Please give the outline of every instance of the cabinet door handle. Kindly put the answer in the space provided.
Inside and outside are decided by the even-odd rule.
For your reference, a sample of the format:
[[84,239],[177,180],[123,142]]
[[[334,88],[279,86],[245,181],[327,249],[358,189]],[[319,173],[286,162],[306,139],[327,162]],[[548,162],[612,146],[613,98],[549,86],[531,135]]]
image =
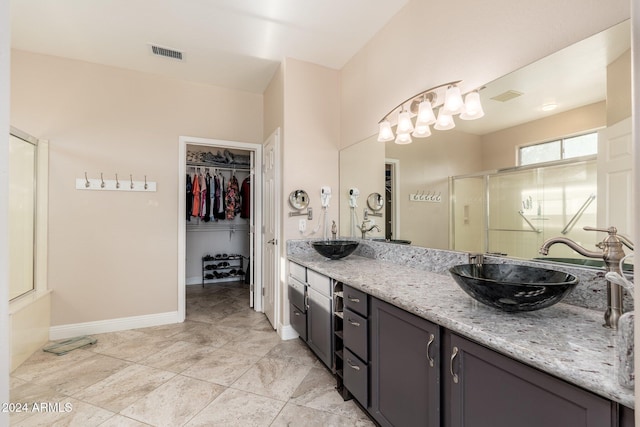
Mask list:
[[434,334],[430,334],[429,339],[427,345],[427,356],[429,363],[430,367],[434,367],[434,360],[430,355],[430,348],[435,339],[435,335]]
[[304,300],[305,307],[308,311],[309,307],[308,298],[308,293],[305,293]]
[[361,370],[360,369],[360,367],[356,365],[353,365],[351,360],[349,359],[347,359],[347,364],[353,369],[357,371]]
[[360,301],[360,299],[356,298],[354,298],[348,295],[347,297],[350,302],[359,303]]
[[453,372],[453,366],[454,360],[458,354],[459,351],[457,347],[454,346],[452,350],[452,354],[450,360],[450,372],[452,376],[453,380],[453,382],[457,384],[459,382],[459,378],[457,374]]
[[348,322],[352,325],[359,328],[360,324],[361,323],[353,321],[351,318],[348,318]]
[[302,314],[300,312],[296,311],[294,311],[294,313],[296,316],[300,316]]

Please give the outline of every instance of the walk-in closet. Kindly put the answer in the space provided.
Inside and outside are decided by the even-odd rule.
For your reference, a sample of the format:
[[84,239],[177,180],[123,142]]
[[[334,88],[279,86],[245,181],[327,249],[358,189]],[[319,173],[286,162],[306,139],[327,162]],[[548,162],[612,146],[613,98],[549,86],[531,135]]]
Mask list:
[[[186,264],[185,269],[187,286],[215,287],[234,282],[243,284],[248,288],[254,276],[252,269],[253,263],[252,225],[254,192],[252,178],[254,152],[232,148],[204,145],[186,144]],[[247,300],[247,305],[252,305],[252,301]]]

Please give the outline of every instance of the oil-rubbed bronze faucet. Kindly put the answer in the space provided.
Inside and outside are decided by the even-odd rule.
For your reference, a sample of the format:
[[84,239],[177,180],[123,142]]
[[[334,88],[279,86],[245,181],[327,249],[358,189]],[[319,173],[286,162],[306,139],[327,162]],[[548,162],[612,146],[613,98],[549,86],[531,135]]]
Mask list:
[[[623,236],[618,235],[616,227],[610,227],[606,229],[590,227],[584,227],[584,230],[591,231],[597,231],[609,233],[604,240],[596,245],[602,252],[588,250],[568,238],[562,237],[557,237],[546,240],[543,244],[539,251],[540,254],[547,255],[551,246],[557,243],[561,243],[566,245],[583,256],[591,258],[602,258],[605,263],[606,272],[614,272],[623,275],[619,263],[625,255],[623,248],[623,244],[633,250],[633,245],[629,239]],[[607,279],[607,309],[604,315],[605,322],[605,326],[613,329],[617,329],[618,320],[623,313],[622,293],[624,289],[619,285],[611,282]]]

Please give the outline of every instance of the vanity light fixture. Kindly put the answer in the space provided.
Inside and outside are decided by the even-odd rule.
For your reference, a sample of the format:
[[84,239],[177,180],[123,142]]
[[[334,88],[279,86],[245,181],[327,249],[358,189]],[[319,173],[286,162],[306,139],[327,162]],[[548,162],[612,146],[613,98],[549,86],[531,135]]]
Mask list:
[[[378,141],[385,142],[394,140],[398,144],[408,144],[412,142],[412,137],[423,138],[431,135],[431,125],[438,130],[447,130],[456,127],[452,115],[457,115],[464,120],[474,120],[484,116],[478,89],[467,93],[463,101],[462,94],[458,85],[461,81],[454,81],[431,88],[417,94],[399,104],[380,120]],[[433,111],[435,107],[439,107],[437,119]],[[392,126],[396,126],[396,134],[394,135]],[[416,116],[415,126],[411,120]]]

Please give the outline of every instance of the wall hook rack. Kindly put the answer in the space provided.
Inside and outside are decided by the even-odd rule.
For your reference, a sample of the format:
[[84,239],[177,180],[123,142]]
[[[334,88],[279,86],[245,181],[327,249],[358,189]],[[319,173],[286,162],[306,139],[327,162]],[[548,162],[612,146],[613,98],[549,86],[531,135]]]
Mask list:
[[114,180],[104,179],[104,173],[100,171],[100,178],[94,179],[88,178],[87,172],[84,172],[84,178],[76,178],[76,190],[83,190],[114,191],[133,191],[138,192],[143,191],[156,192],[156,182],[147,180],[147,175],[144,175],[144,181],[134,181],[132,173],[130,176],[130,185],[121,187],[117,172]]
[[422,192],[418,191],[409,195],[409,200],[416,202],[432,202],[439,203],[442,201],[442,197],[441,192],[436,193],[435,191],[427,191],[426,195],[424,189]]

